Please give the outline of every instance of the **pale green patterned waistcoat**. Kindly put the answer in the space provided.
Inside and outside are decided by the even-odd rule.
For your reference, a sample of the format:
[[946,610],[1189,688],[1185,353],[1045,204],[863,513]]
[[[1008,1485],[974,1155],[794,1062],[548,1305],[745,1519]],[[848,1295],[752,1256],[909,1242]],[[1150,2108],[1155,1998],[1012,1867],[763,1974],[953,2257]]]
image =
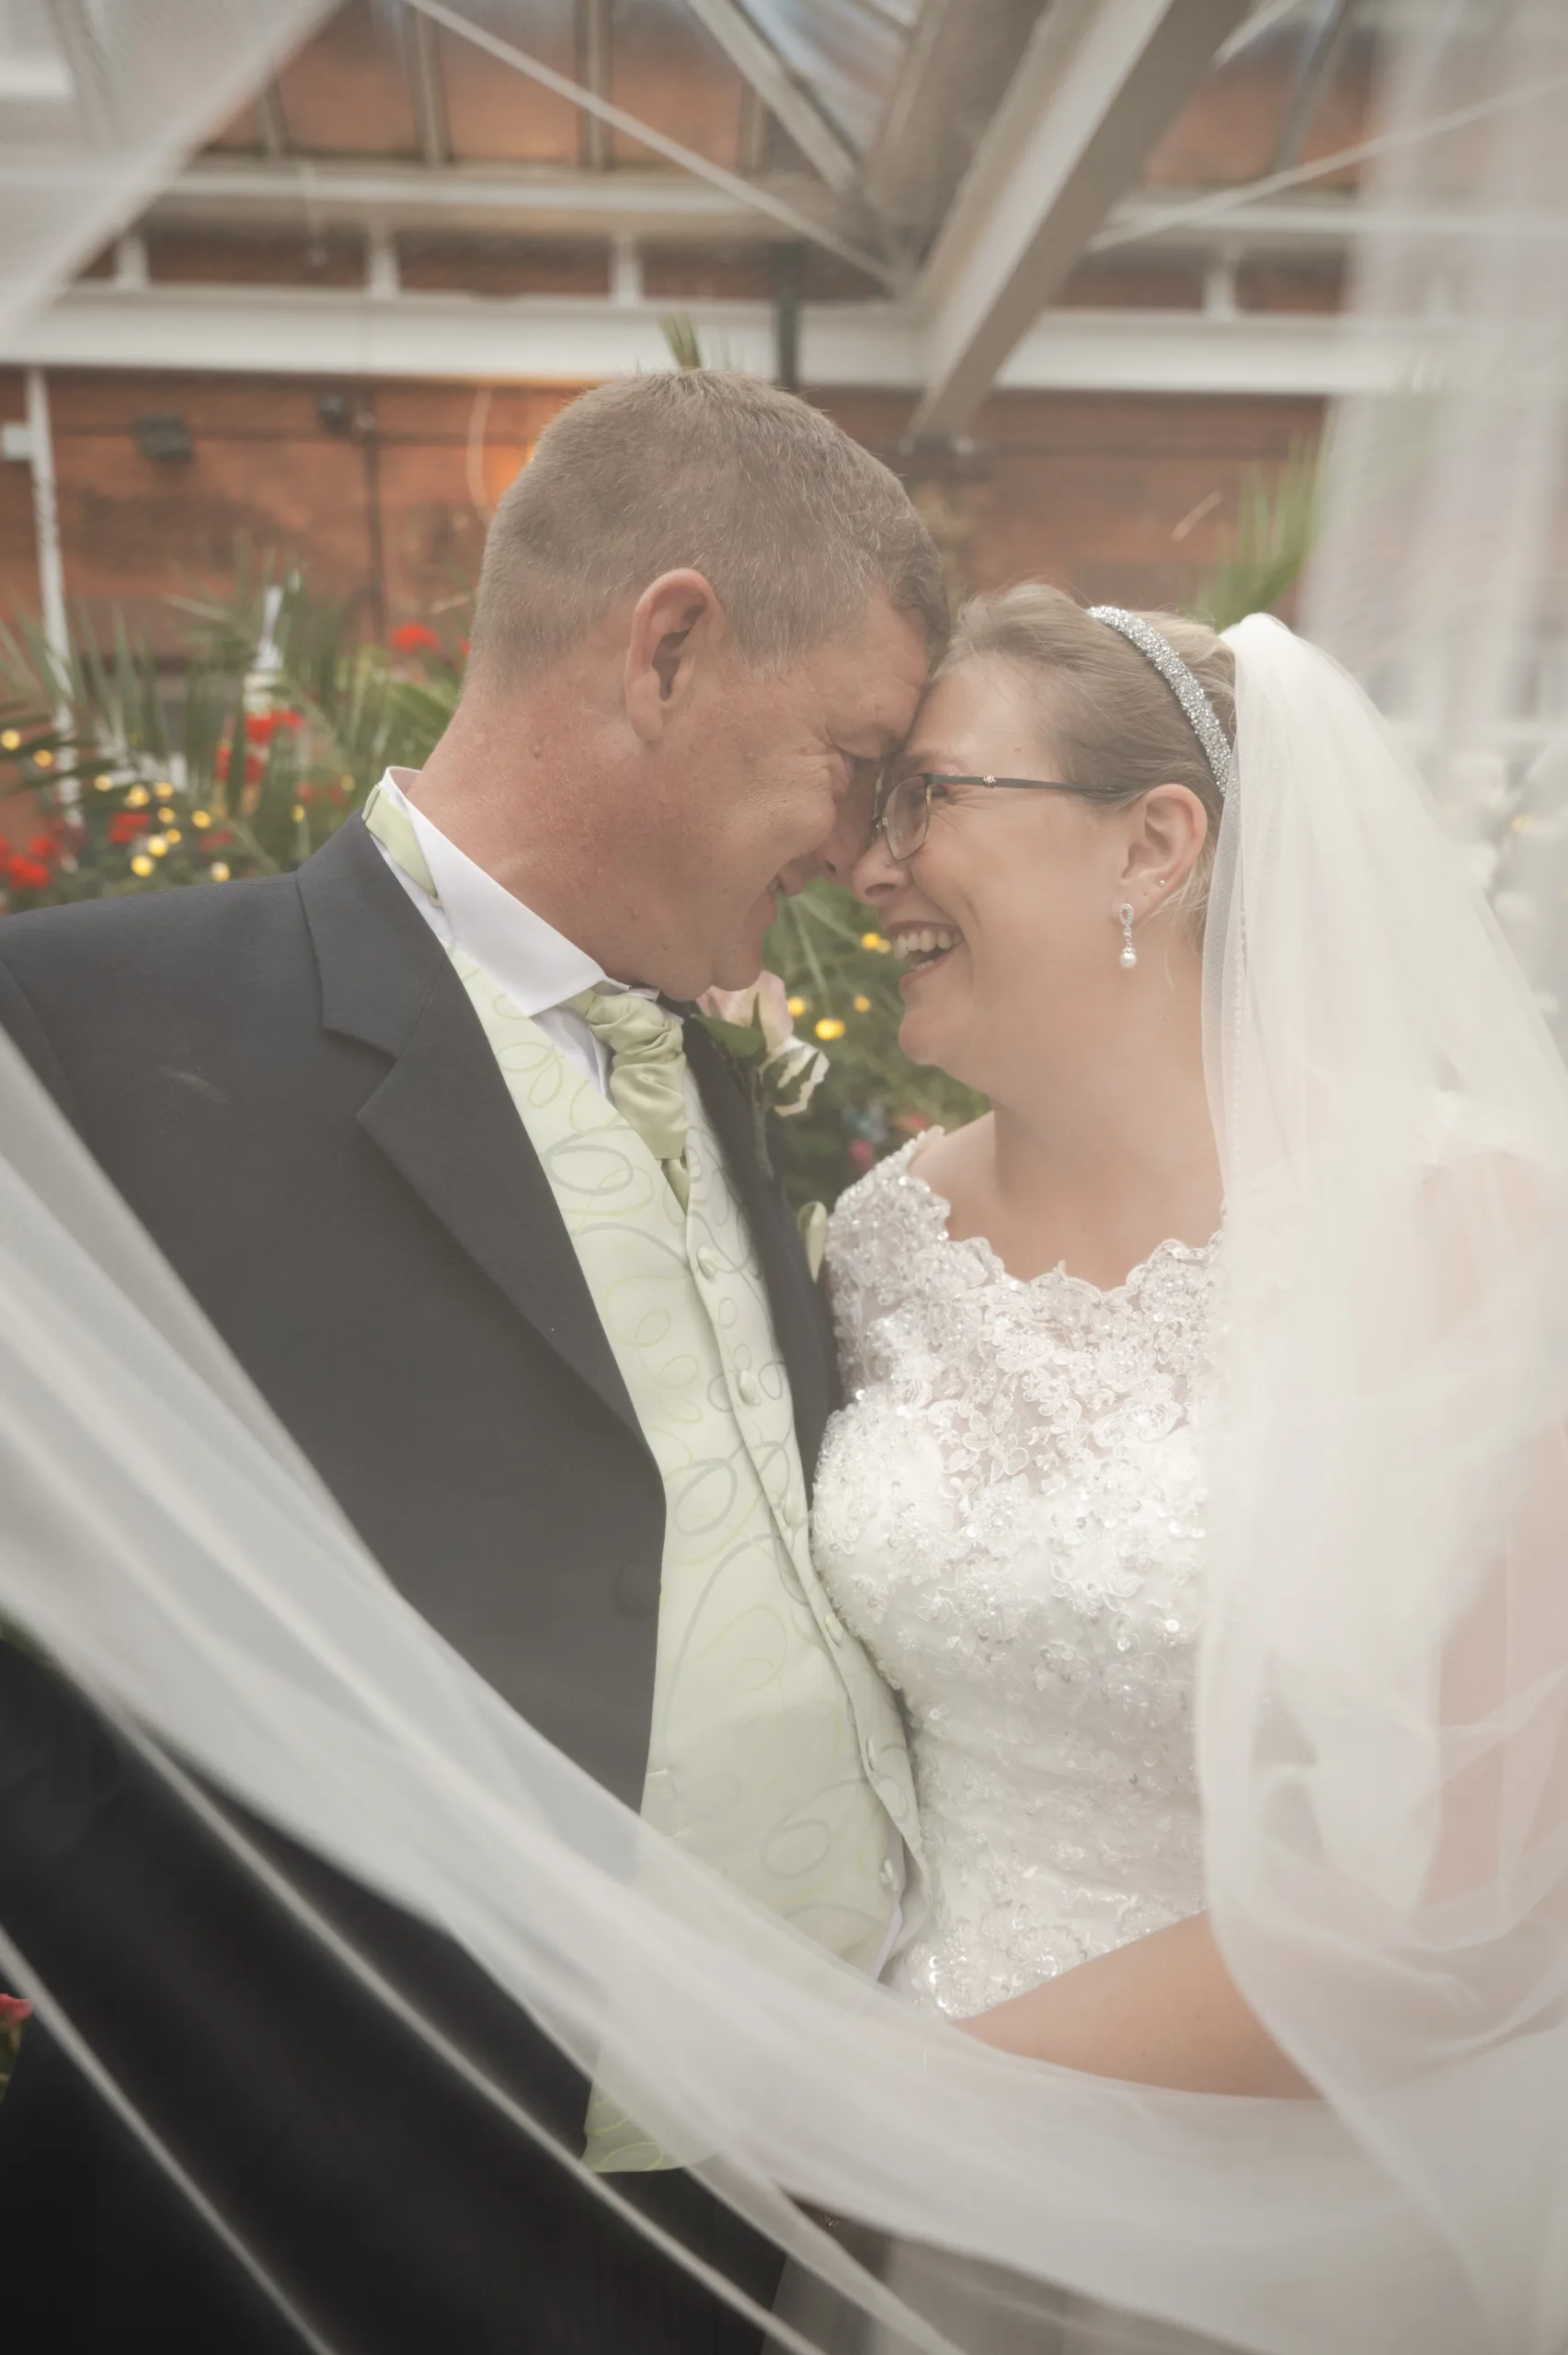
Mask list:
[[[550,1184],[667,1494],[656,1671],[644,1818],[830,1951],[869,1971],[882,1957],[904,1884],[903,1833],[919,1842],[910,1771],[898,1713],[868,1660],[834,1614],[809,1558],[806,1492],[786,1372],[778,1353],[759,1258],[690,1074],[686,1078],[690,1201],[684,1212],[648,1148],[612,1106],[469,957],[452,956]],[[600,2096],[589,2113],[589,2157],[601,2168],[663,2165],[657,2150]]]

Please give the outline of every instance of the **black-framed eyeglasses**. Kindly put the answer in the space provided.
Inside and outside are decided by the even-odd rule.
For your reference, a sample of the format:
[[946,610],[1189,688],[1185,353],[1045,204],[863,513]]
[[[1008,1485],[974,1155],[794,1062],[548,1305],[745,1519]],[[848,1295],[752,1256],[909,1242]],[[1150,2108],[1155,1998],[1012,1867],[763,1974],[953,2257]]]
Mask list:
[[961,787],[1033,790],[1082,794],[1086,788],[1068,782],[991,775],[959,775],[920,771],[901,777],[881,797],[873,829],[882,834],[891,856],[901,864],[915,854],[924,843],[929,832],[933,799],[942,798],[947,788]]

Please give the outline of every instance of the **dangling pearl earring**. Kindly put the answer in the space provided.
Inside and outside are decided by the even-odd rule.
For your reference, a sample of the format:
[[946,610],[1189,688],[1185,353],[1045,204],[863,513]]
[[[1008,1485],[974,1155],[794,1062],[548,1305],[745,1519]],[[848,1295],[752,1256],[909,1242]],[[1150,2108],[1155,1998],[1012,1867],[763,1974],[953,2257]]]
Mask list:
[[1116,911],[1123,931],[1123,943],[1118,960],[1124,969],[1131,970],[1138,964],[1138,956],[1132,936],[1133,907],[1126,902]]

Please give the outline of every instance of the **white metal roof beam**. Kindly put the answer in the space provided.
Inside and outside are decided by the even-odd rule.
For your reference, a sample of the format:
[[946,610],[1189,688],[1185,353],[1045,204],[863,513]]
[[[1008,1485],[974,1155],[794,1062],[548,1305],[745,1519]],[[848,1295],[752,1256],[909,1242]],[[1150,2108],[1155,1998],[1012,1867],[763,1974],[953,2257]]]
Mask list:
[[915,252],[922,253],[945,215],[976,146],[982,138],[1034,32],[1043,0],[922,0],[898,78],[864,161],[862,187],[867,203]]
[[[74,284],[54,304],[14,331],[9,356],[17,364],[137,370],[227,372],[404,380],[580,384],[670,365],[659,304],[543,296],[502,299],[406,291],[380,299],[354,290],[155,285],[138,292],[94,280]],[[1338,316],[1071,309],[1051,312],[1030,328],[1001,373],[1000,391],[1299,396],[1398,390],[1419,365],[1447,361],[1454,331],[1443,320],[1393,319],[1372,332]],[[802,311],[801,378],[814,387],[913,388],[920,381],[922,344],[919,323],[898,304],[808,304]],[[701,337],[724,343],[736,365],[771,373],[774,350],[772,306],[737,302],[694,302],[689,306]]]
[[418,12],[405,7],[403,20],[406,43],[410,89],[421,154],[427,166],[439,167],[451,161],[452,151],[437,27]]
[[1218,50],[1246,12],[1247,0],[1054,0],[1040,23],[938,238],[921,281],[927,319],[927,384],[910,427],[913,435],[933,437],[959,431],[1082,251],[1113,204],[1136,183],[1150,149],[1208,72]]
[[648,243],[682,242],[795,241],[808,213],[829,229],[841,223],[837,205],[817,180],[799,173],[764,178],[757,186],[784,201],[789,218],[779,218],[703,181],[672,172],[627,167],[605,174],[556,166],[519,168],[455,164],[433,167],[377,158],[353,162],[294,158],[265,163],[244,156],[207,155],[197,157],[153,201],[144,219],[149,226],[199,224],[205,229],[289,228],[309,220],[326,225],[599,239],[627,234]]
[[819,109],[813,95],[795,79],[783,59],[735,0],[686,0],[686,5],[830,187],[841,193],[848,189],[856,173],[858,159],[842,135]]

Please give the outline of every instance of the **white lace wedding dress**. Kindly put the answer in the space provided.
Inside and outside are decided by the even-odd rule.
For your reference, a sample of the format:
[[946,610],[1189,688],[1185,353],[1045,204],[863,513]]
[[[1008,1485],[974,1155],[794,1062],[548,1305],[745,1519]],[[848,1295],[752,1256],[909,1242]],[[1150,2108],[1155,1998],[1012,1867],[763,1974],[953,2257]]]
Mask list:
[[[1024,1282],[1008,1274],[988,1242],[948,1237],[946,1204],[909,1166],[923,1139],[891,1155],[841,1199],[830,1224],[828,1260],[848,1403],[830,1426],[817,1480],[813,1544],[835,1604],[901,1696],[909,1722],[926,1858],[925,1913],[888,1975],[917,2005],[965,2016],[1202,1908],[1202,1856],[1193,1744],[1192,1680],[1203,1597],[1205,1484],[1202,1448],[1215,1249],[1165,1242],[1118,1287],[1105,1292],[1059,1269]],[[1126,2338],[1105,2336],[1104,2310],[1076,2303],[1061,2339],[1024,2326],[1007,2347],[1196,2346],[1187,2336],[1131,2327]]]
[[947,1237],[946,1205],[910,1166],[915,1144],[887,1159],[841,1200],[832,1222],[828,1258],[849,1403],[831,1426],[817,1480],[816,1557],[840,1613],[866,1644],[908,1711],[926,1855],[929,1914],[895,1970],[916,2003],[968,2015],[1201,1908],[1201,1844],[1192,1744],[1192,1680],[1202,1594],[1205,1491],[1201,1446],[1214,1250],[1165,1242],[1117,1288],[1104,1292],[1058,1269],[1026,1282],[1009,1276],[986,1241]]

